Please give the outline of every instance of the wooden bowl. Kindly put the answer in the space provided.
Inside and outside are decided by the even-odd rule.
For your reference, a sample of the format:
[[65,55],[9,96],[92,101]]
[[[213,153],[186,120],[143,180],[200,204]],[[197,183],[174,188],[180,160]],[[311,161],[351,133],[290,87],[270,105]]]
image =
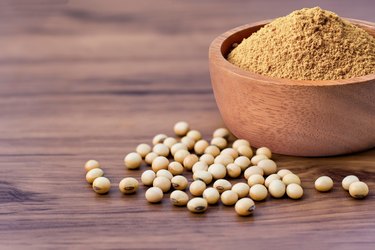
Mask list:
[[[300,156],[327,156],[350,153],[369,149],[375,147],[375,74],[343,80],[325,80],[319,81],[280,79],[262,75],[243,70],[227,61],[226,57],[232,48],[234,43],[239,43],[266,24],[272,20],[267,20],[238,27],[219,36],[211,44],[209,50],[209,60],[211,80],[216,101],[225,124],[237,137],[247,139],[254,147],[267,146],[275,153]],[[351,22],[361,27],[375,37],[375,24],[359,20],[347,19]]]

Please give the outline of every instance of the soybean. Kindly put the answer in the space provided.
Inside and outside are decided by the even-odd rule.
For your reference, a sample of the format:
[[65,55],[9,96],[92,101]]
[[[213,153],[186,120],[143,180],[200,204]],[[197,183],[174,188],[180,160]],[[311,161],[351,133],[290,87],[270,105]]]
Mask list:
[[258,184],[256,184],[250,188],[249,193],[250,198],[251,198],[256,201],[261,201],[266,199],[268,195],[268,193],[267,189],[264,185]]
[[184,192],[180,190],[174,190],[170,195],[170,199],[172,204],[176,206],[185,206],[188,202],[189,200],[189,196]]
[[143,143],[141,144],[139,144],[136,148],[136,152],[143,158],[145,158],[146,155],[151,152],[151,146],[147,144]]
[[132,152],[125,156],[124,160],[125,166],[129,169],[135,169],[139,168],[142,162],[142,157],[138,153]]
[[99,194],[103,194],[108,193],[111,187],[111,184],[108,178],[104,177],[99,177],[95,179],[92,186],[94,191]]
[[119,184],[119,188],[120,192],[121,192],[125,194],[130,194],[135,193],[138,189],[139,185],[138,181],[134,178],[130,177],[129,177],[122,179]]
[[287,196],[292,199],[300,199],[303,195],[303,190],[301,186],[297,184],[293,183],[292,183],[287,186],[286,191]]
[[268,190],[272,197],[273,196],[275,198],[279,198],[283,197],[286,191],[286,185],[280,180],[273,180],[270,184]]
[[104,171],[102,169],[98,168],[94,168],[90,170],[86,173],[86,181],[91,184],[93,183],[95,179],[104,175]]
[[235,205],[235,210],[238,215],[243,216],[248,216],[252,214],[255,209],[255,203],[249,198],[241,198]]
[[186,189],[188,185],[188,181],[187,178],[181,175],[177,175],[175,176],[171,179],[171,183],[174,189],[179,190],[184,190]]
[[190,193],[194,196],[201,196],[205,189],[206,189],[206,185],[203,181],[199,180],[195,180],[197,181],[193,181],[190,185],[189,189]]
[[349,187],[349,192],[352,197],[356,199],[361,199],[365,198],[368,194],[369,193],[369,189],[366,183],[359,181],[355,182],[353,182]]
[[238,197],[241,198],[246,197],[249,193],[250,187],[245,183],[235,183],[237,184],[233,185],[231,190],[237,193]]
[[187,205],[188,210],[194,213],[202,213],[206,211],[208,206],[208,204],[206,200],[202,198],[197,197],[190,200]]
[[350,176],[346,176],[342,181],[342,186],[345,190],[349,190],[349,187],[352,183],[360,181],[359,180],[359,178],[357,176],[353,175],[348,175]]
[[212,205],[217,203],[218,202],[220,198],[220,193],[217,191],[218,190],[212,187],[210,187],[205,190],[204,190],[203,194],[203,198],[208,202],[208,204]]
[[333,187],[333,181],[330,177],[326,176],[322,176],[317,179],[316,180],[314,184],[315,185],[315,189],[321,192],[325,192],[330,191]]
[[154,179],[153,184],[154,187],[159,187],[164,193],[169,191],[171,187],[171,182],[168,178],[163,176],[159,176]]
[[145,197],[148,202],[153,203],[157,203],[161,201],[163,197],[163,191],[158,187],[150,187],[145,193]]
[[218,193],[222,193],[227,190],[230,190],[232,187],[231,183],[227,180],[223,179],[219,179],[214,182],[213,187],[217,189],[220,192]]
[[221,201],[224,205],[229,206],[231,206],[235,204],[238,200],[238,194],[235,192],[231,190],[225,190],[221,195]]
[[94,160],[89,160],[85,163],[84,167],[87,172],[95,168],[100,168],[100,163],[98,161]]
[[141,181],[144,185],[148,186],[151,186],[153,182],[156,177],[156,175],[154,171],[151,170],[147,170],[143,172],[141,176]]

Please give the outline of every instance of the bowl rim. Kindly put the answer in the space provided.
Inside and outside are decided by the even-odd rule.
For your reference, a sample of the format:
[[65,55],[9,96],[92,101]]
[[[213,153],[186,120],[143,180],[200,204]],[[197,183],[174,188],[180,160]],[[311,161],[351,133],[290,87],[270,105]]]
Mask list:
[[[247,78],[268,84],[303,86],[319,86],[324,87],[342,85],[347,85],[371,82],[375,81],[375,73],[370,74],[363,76],[345,79],[331,80],[298,80],[283,78],[272,77],[245,70],[231,63],[226,59],[221,51],[224,42],[233,35],[247,29],[259,26],[263,26],[275,19],[267,19],[235,27],[223,33],[215,38],[209,46],[209,59],[210,63],[213,63],[225,68],[235,74],[241,77]],[[357,19],[347,18],[343,18],[343,19],[367,29],[375,30],[375,23]]]

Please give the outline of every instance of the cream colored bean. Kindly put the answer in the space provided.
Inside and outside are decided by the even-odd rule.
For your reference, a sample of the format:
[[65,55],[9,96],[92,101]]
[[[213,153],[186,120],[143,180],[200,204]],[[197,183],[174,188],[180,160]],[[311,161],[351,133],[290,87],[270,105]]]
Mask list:
[[286,188],[286,192],[288,197],[292,199],[298,199],[302,198],[303,194],[303,190],[301,186],[297,184],[293,183],[290,183]]
[[233,177],[231,178],[236,178],[240,176],[241,174],[241,168],[237,165],[233,163],[231,163],[226,166],[228,176]]
[[342,186],[345,190],[349,190],[349,187],[352,183],[360,181],[359,180],[359,178],[357,176],[353,175],[348,175],[350,176],[346,176],[342,181]]
[[176,190],[172,192],[170,196],[171,203],[175,206],[186,206],[189,200],[189,195],[184,192],[180,190]]
[[292,183],[297,183],[295,184],[301,185],[301,181],[299,177],[297,175],[293,174],[289,174],[285,175],[282,179],[282,180],[286,186],[287,185],[288,185]]
[[286,191],[286,186],[283,181],[279,180],[273,180],[270,184],[268,190],[272,197],[276,198],[280,198],[283,197]]
[[158,158],[158,155],[156,153],[152,152],[150,152],[150,153],[146,155],[145,160],[145,162],[149,165],[151,165],[153,161],[157,156]]
[[277,167],[276,163],[272,160],[268,159],[265,159],[258,162],[257,166],[263,169],[264,173],[264,175],[268,175],[275,174],[277,171]]
[[272,174],[268,176],[265,180],[265,181],[264,185],[268,188],[270,183],[272,183],[270,182],[276,179],[281,180],[281,177],[277,174]]
[[256,155],[251,158],[251,162],[255,167],[261,160],[268,159],[265,155],[264,155]]
[[212,165],[214,162],[214,156],[210,154],[203,154],[200,158],[199,160],[206,163],[208,165]]
[[189,189],[190,193],[194,196],[201,196],[205,189],[206,189],[206,185],[203,181],[199,180],[195,180],[197,181],[193,181],[190,185]]
[[208,206],[208,204],[206,200],[202,198],[197,197],[190,200],[187,205],[188,210],[194,213],[202,213],[206,211]]
[[120,192],[124,193],[125,194],[131,194],[135,193],[138,189],[139,185],[138,181],[135,178],[131,177],[127,177],[122,179],[119,184],[119,188]]
[[219,155],[220,154],[220,150],[217,146],[213,145],[211,145],[207,147],[204,152],[206,154],[210,154],[215,157]]
[[84,167],[86,171],[87,172],[91,170],[96,168],[100,168],[100,163],[98,161],[94,160],[90,160],[86,162],[84,166]]
[[188,150],[187,146],[184,144],[179,142],[175,144],[171,147],[170,151],[173,157],[175,155],[177,151],[182,150]]
[[199,171],[194,172],[193,177],[194,180],[199,180],[203,181],[207,185],[211,183],[213,178],[211,173],[207,171],[201,170],[197,170]]
[[140,167],[142,162],[142,158],[138,153],[132,152],[125,156],[124,161],[125,166],[129,169],[136,169]]
[[151,170],[147,170],[143,172],[141,176],[141,181],[144,185],[148,186],[151,186],[153,182],[156,177],[156,175],[154,171]]
[[166,157],[162,156],[157,156],[152,162],[152,163],[151,167],[154,172],[156,172],[162,169],[168,169],[169,161]]
[[190,128],[189,124],[188,123],[184,121],[179,121],[181,122],[177,122],[174,126],[174,128],[173,128],[176,135],[181,137],[186,135],[189,132]]
[[239,155],[237,151],[238,150],[236,150],[232,148],[225,148],[227,149],[223,149],[220,154],[223,155],[229,155],[234,159],[236,159]]
[[209,143],[205,140],[202,139],[202,140],[197,141],[194,146],[194,150],[197,155],[202,155],[205,151],[206,149],[209,145]]
[[235,159],[234,163],[240,167],[242,171],[244,171],[248,168],[250,164],[250,159],[245,156],[240,156],[236,159]]
[[263,169],[257,166],[252,166],[248,168],[247,168],[244,173],[244,178],[247,179],[248,179],[251,175],[258,174],[263,176],[264,174],[264,173]]
[[251,175],[248,179],[248,184],[250,187],[256,184],[262,184],[263,186],[265,179],[264,181],[264,177],[263,176],[258,174],[253,174],[255,175]]
[[157,171],[156,176],[157,177],[163,176],[169,179],[170,181],[173,177],[172,172],[171,174],[168,170],[164,169],[160,169],[162,170]]
[[191,155],[186,156],[183,161],[183,166],[188,170],[192,170],[192,167],[195,166],[193,165],[199,161],[199,160],[198,156],[194,154],[189,154]]
[[145,158],[146,155],[151,152],[151,146],[147,144],[143,143],[141,144],[139,144],[136,148],[136,152],[143,158]]
[[264,155],[268,158],[271,159],[272,155],[272,153],[270,149],[266,147],[261,147],[256,150],[256,155]]
[[168,167],[168,171],[171,172],[172,175],[179,175],[183,173],[184,169],[183,165],[180,163],[175,161],[170,163],[169,163]]
[[188,181],[187,178],[181,175],[177,175],[175,176],[171,179],[171,183],[174,189],[179,190],[184,190],[186,189],[188,185]]
[[261,201],[266,199],[268,195],[268,191],[266,187],[264,185],[258,184],[256,184],[250,188],[249,194],[250,198],[251,198],[256,201]]
[[287,169],[282,169],[278,171],[277,173],[282,179],[285,175],[293,173],[289,170]]
[[154,152],[160,156],[168,157],[170,152],[168,146],[165,145],[161,143],[157,144],[153,147],[153,152]]
[[226,175],[226,169],[224,165],[220,164],[213,164],[209,166],[208,171],[209,172],[211,173],[214,179],[221,179],[225,177]]
[[156,203],[160,202],[163,198],[163,191],[158,187],[150,187],[145,193],[145,197],[148,202],[152,203]]
[[233,205],[238,201],[238,197],[237,193],[231,190],[225,190],[221,195],[221,201],[224,205],[228,206],[232,206]]
[[175,138],[171,137],[167,137],[164,141],[163,144],[166,145],[170,150],[174,144],[178,143],[178,142]]
[[229,164],[234,162],[234,159],[229,155],[219,155],[215,158],[214,163],[219,164],[223,164],[221,165],[227,166]]
[[369,191],[368,185],[366,183],[359,181],[358,181],[350,184],[349,188],[349,192],[352,197],[356,199],[362,199],[366,197],[368,195]]
[[182,143],[189,149],[187,150],[192,150],[194,148],[195,144],[195,140],[193,138],[186,136],[185,136],[181,138],[181,143]]
[[184,159],[191,154],[190,153],[188,150],[182,149],[180,150],[178,150],[174,155],[174,160],[182,164],[183,164]]
[[244,139],[238,139],[234,141],[232,145],[232,148],[237,150],[239,146],[244,145],[250,147],[251,147],[250,143],[248,143],[250,142]]
[[211,188],[207,188],[203,193],[203,197],[208,203],[208,204],[212,205],[217,203],[218,202],[220,198],[220,194],[217,190],[217,189],[210,187]]
[[92,187],[95,192],[99,194],[105,194],[109,192],[111,187],[111,184],[108,178],[104,177],[98,177],[93,181],[93,185]]
[[315,185],[315,189],[321,192],[325,192],[330,191],[333,187],[333,181],[330,177],[326,176],[322,176],[317,179],[316,180],[314,184]]
[[163,176],[159,176],[154,179],[153,184],[154,187],[159,187],[164,193],[169,191],[171,187],[171,182],[167,177]]
[[216,129],[213,133],[213,136],[214,138],[219,137],[227,139],[230,137],[230,133],[228,129],[224,128],[220,128]]
[[201,133],[197,130],[191,130],[187,133],[186,137],[187,136],[193,139],[194,139],[195,142],[199,141],[202,137]]
[[102,169],[98,168],[94,168],[90,170],[86,173],[86,181],[91,184],[93,183],[95,179],[104,175],[104,171]]
[[208,170],[208,166],[206,162],[199,161],[195,163],[192,168],[192,172],[195,173],[197,171],[202,170],[206,171]]
[[247,216],[251,215],[254,211],[255,209],[255,203],[249,198],[243,198],[239,200],[238,200],[236,204],[235,205],[235,209],[236,213],[240,216]]
[[164,134],[158,134],[154,136],[152,142],[153,145],[155,145],[159,143],[163,143],[164,141],[168,136]]
[[249,158],[251,158],[253,156],[253,152],[251,148],[245,145],[240,145],[237,149],[239,155],[241,156],[245,156]]
[[245,183],[235,183],[237,184],[233,185],[231,190],[237,193],[238,197],[241,198],[246,197],[249,193],[250,187]]
[[214,182],[213,187],[217,189],[220,192],[218,193],[222,193],[227,190],[230,190],[232,187],[231,183],[227,180],[223,179],[219,179]]
[[226,147],[228,143],[227,143],[226,139],[225,139],[221,137],[214,137],[213,139],[212,137],[211,144],[212,145],[213,145],[217,146],[220,150],[225,148]]

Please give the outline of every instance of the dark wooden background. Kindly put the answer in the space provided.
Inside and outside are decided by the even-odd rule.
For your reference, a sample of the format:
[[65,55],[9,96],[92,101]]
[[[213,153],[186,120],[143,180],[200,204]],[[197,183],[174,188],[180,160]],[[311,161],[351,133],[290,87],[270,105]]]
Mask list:
[[[141,171],[125,171],[122,160],[125,154],[133,150],[138,143],[149,142],[153,135],[160,132],[172,134],[172,125],[179,120],[186,120],[208,138],[213,129],[223,125],[211,91],[207,59],[208,47],[213,38],[230,28],[250,22],[281,16],[299,8],[319,5],[346,17],[375,21],[373,1],[251,1],[121,1],[12,0],[0,2],[0,249],[8,249],[123,248],[198,249],[229,248],[260,249],[375,249],[375,150],[347,156],[324,158],[304,158],[276,156],[280,167],[290,168],[301,175],[306,196],[300,201],[269,199],[258,204],[254,217],[242,218],[235,215],[232,207],[212,206],[204,215],[193,215],[184,208],[172,207],[166,197],[162,204],[150,205],[145,201],[143,187],[136,195],[124,196],[117,191],[117,183],[125,176],[140,177]],[[99,160],[113,184],[111,193],[106,196],[96,195],[85,181],[83,167],[85,161],[92,158]],[[341,178],[349,174],[355,174],[368,183],[371,191],[367,199],[359,201],[351,199],[340,187]],[[335,181],[334,192],[319,194],[313,188],[313,180],[321,175],[330,175]]]

